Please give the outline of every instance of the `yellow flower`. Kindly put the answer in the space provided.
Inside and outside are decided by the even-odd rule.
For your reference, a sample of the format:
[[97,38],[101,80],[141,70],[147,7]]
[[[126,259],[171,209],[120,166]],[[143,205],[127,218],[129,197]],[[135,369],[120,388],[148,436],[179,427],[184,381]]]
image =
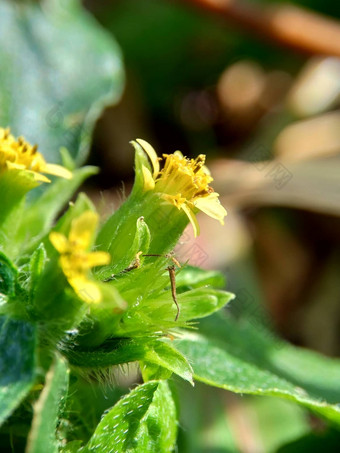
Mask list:
[[144,180],[144,191],[152,190],[162,194],[162,198],[172,204],[177,208],[183,210],[188,217],[193,227],[195,236],[199,235],[199,226],[196,218],[195,211],[200,210],[215,219],[219,220],[222,225],[224,224],[224,217],[228,214],[217,198],[220,196],[208,185],[213,179],[210,175],[209,171],[205,165],[205,155],[200,155],[195,159],[189,159],[183,156],[181,152],[177,151],[173,154],[163,154],[164,161],[164,165],[161,170],[159,160],[155,151],[151,145],[143,140],[137,139],[138,144],[142,147],[147,154],[152,164],[152,174],[147,167],[143,165],[142,169]]
[[89,279],[89,272],[92,267],[109,264],[111,258],[109,254],[105,252],[87,252],[91,245],[98,221],[98,215],[91,211],[86,211],[72,222],[68,238],[62,234],[57,232],[51,232],[49,236],[51,242],[60,254],[60,265],[69,283],[79,297],[86,302],[91,303],[98,303],[101,299],[101,293],[95,282]]
[[41,173],[51,174],[68,179],[72,178],[72,173],[60,165],[46,163],[42,155],[37,150],[37,146],[32,146],[21,137],[15,139],[10,133],[9,129],[0,128],[0,175],[3,171],[10,170],[23,170],[27,173],[32,174],[36,182],[50,182],[50,180]]

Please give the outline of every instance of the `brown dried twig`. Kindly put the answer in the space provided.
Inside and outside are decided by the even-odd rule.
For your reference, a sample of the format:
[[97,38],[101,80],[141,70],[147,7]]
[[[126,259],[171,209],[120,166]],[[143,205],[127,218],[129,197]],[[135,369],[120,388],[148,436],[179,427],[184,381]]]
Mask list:
[[265,38],[300,52],[315,55],[327,55],[340,56],[340,22],[322,15],[296,6],[290,5],[263,6],[251,4],[237,0],[182,0],[182,2],[187,3],[216,15]]

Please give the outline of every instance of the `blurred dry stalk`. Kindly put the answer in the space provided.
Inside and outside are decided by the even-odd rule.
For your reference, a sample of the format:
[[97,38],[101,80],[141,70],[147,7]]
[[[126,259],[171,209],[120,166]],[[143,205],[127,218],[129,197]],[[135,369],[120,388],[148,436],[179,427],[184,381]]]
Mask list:
[[294,82],[294,86],[289,95],[288,100],[288,106],[294,114],[302,118],[322,113],[337,105],[340,98],[340,59],[336,57],[319,57],[312,57],[306,64]]
[[321,15],[292,5],[258,6],[241,1],[229,0],[181,0],[184,2],[203,9],[218,16],[234,23],[241,27],[251,31],[270,40],[304,53],[315,55],[317,54],[326,55],[340,56],[340,25],[338,21],[325,17]]
[[[224,197],[224,202],[227,207],[242,208],[253,206],[270,205],[293,207],[320,213],[340,216],[339,189],[339,174],[340,160],[339,155],[321,159],[296,161],[284,160],[262,161],[263,169],[262,171],[256,163],[251,163],[226,159],[219,159],[210,165],[214,177],[215,189]],[[280,174],[273,171],[280,166],[282,170],[287,169],[291,176],[287,182],[280,185]]]

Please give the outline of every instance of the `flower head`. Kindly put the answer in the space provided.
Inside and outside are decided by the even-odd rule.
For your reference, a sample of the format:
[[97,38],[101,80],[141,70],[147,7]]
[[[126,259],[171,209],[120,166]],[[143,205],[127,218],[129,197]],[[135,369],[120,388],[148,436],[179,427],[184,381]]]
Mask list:
[[60,264],[64,274],[79,298],[89,303],[98,303],[101,299],[101,293],[95,282],[89,279],[89,274],[92,267],[109,264],[111,258],[109,254],[105,252],[88,252],[91,245],[98,221],[98,215],[91,211],[86,211],[72,222],[68,238],[59,232],[51,232],[49,236],[51,242],[60,254]]
[[164,165],[161,170],[159,160],[155,151],[151,145],[143,140],[137,139],[138,144],[142,147],[147,154],[152,164],[152,172],[145,166],[142,167],[144,182],[144,190],[152,190],[161,194],[162,198],[176,207],[183,210],[188,217],[194,229],[195,236],[199,235],[199,226],[195,214],[198,209],[213,218],[219,220],[222,225],[224,224],[224,218],[227,213],[223,206],[219,203],[219,194],[215,192],[208,184],[213,180],[205,164],[205,155],[200,155],[195,159],[189,159],[183,156],[181,152],[177,151],[173,154],[163,154]]
[[69,179],[72,178],[72,173],[65,168],[59,165],[46,163],[42,155],[37,150],[37,146],[32,146],[21,137],[15,139],[10,133],[9,129],[0,128],[0,174],[5,171],[12,170],[22,170],[32,175],[37,182],[51,182],[48,178],[41,173],[51,174]]

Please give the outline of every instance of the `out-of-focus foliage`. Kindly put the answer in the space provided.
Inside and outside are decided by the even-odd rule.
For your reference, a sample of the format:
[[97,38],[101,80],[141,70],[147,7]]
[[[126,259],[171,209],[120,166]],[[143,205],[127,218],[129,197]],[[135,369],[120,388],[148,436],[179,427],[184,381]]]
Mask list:
[[120,51],[114,39],[96,25],[93,19],[82,8],[79,0],[51,0],[33,4],[3,0],[0,6],[0,125],[10,126],[15,134],[22,134],[32,143],[38,143],[46,158],[50,161],[56,162],[60,160],[59,151],[60,147],[66,147],[79,165],[85,160],[89,148],[94,123],[105,106],[117,102],[121,96],[124,78]]

